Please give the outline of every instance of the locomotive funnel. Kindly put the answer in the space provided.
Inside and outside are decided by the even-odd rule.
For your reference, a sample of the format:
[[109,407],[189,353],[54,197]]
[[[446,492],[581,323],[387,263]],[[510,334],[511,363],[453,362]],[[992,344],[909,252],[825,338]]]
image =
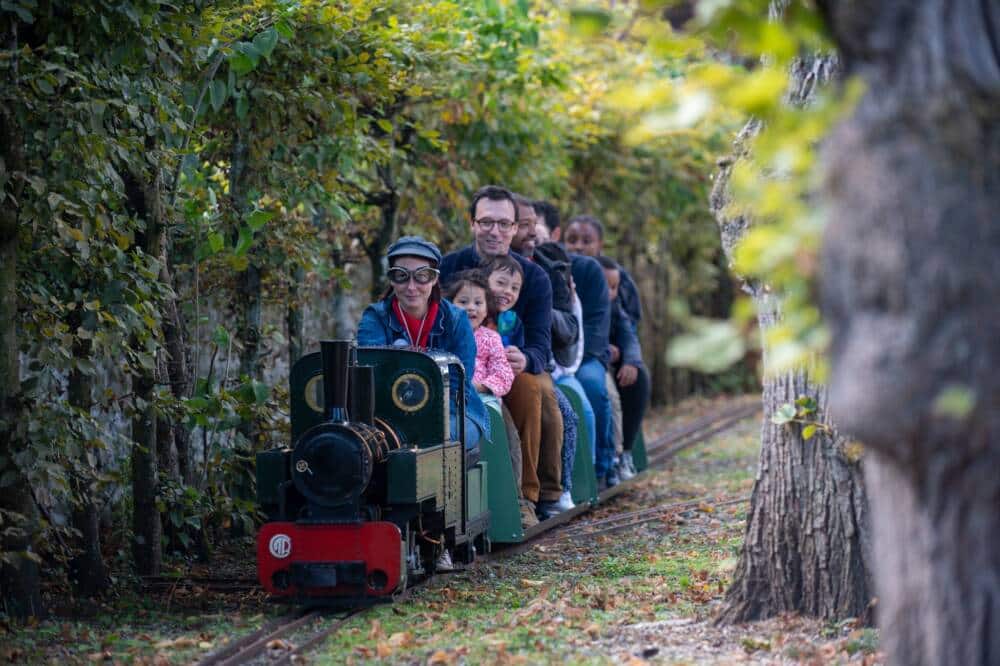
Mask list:
[[321,341],[321,350],[324,388],[324,410],[327,417],[336,422],[345,422],[349,420],[348,407],[349,365],[350,361],[352,344],[350,340],[335,340],[331,341]]

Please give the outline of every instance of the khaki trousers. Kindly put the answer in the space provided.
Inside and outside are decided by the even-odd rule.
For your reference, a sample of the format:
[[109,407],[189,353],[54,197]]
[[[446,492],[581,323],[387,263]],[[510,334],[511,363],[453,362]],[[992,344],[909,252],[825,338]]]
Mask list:
[[561,494],[561,453],[563,433],[562,421],[554,393],[554,386],[549,374],[543,373],[536,375],[523,372],[516,376],[510,392],[503,399],[511,414],[521,438],[522,466],[521,488],[524,497],[533,502],[558,500]]
[[620,455],[623,451],[623,434],[622,419],[623,415],[621,402],[619,393],[614,376],[609,370],[606,375],[606,386],[609,399],[611,405],[613,429],[613,438],[615,451],[616,455]]

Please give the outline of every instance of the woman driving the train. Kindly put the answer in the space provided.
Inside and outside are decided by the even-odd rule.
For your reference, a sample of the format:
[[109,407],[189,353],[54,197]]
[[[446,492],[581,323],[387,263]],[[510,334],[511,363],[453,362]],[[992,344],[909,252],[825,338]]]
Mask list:
[[[392,346],[443,351],[453,354],[461,360],[465,371],[465,450],[474,449],[482,437],[488,433],[487,412],[472,384],[477,346],[466,312],[441,297],[438,266],[442,255],[436,245],[418,236],[405,236],[394,243],[387,251],[389,287],[383,298],[365,309],[358,327],[357,342],[358,346]],[[458,438],[457,386],[452,385],[450,410],[452,438]]]

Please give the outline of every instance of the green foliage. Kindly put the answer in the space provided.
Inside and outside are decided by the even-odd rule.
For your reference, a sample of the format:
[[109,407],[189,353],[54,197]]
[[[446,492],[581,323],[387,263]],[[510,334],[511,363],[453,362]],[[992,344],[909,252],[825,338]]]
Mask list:
[[829,425],[819,420],[818,403],[814,396],[802,395],[797,398],[794,403],[784,403],[770,416],[771,423],[781,426],[794,423],[800,425],[802,439],[807,441],[811,439],[819,432],[829,435],[834,431]]
[[[522,1],[353,0],[337,3],[255,0],[179,3],[140,1],[84,3],[2,0],[0,18],[17,23],[25,42],[0,54],[0,75],[17,79],[0,91],[0,101],[21,123],[26,168],[1,182],[0,205],[16,207],[19,227],[18,324],[22,369],[16,459],[0,460],[0,486],[18,469],[27,475],[46,517],[47,542],[73,540],[68,509],[83,502],[116,503],[119,535],[128,506],[129,423],[148,410],[191,436],[189,477],[164,469],[157,499],[173,549],[188,551],[198,530],[213,536],[225,527],[254,520],[252,458],[255,450],[287,439],[285,383],[233,365],[250,344],[258,344],[268,361],[287,345],[280,328],[265,324],[254,341],[229,319],[248,302],[239,279],[255,270],[265,307],[285,306],[303,274],[309,284],[344,280],[344,262],[365,255],[375,269],[384,244],[407,229],[454,242],[468,234],[463,213],[469,192],[484,182],[498,182],[557,203],[566,213],[597,213],[608,225],[610,247],[631,261],[659,261],[666,243],[673,296],[697,301],[718,288],[718,241],[704,207],[713,156],[726,147],[737,116],[720,110],[685,131],[648,134],[648,124],[666,86],[730,71],[698,61],[705,50],[691,42],[660,40],[645,17],[633,25],[631,38],[591,42],[580,34],[627,30],[630,9],[564,12]],[[192,379],[185,393],[176,396],[164,372],[171,305],[178,305]],[[132,382],[153,375],[158,383],[150,399],[136,394]],[[85,404],[71,406],[66,397],[80,387]],[[740,351],[729,346],[718,355],[726,359]],[[742,105],[763,104],[745,92]]]

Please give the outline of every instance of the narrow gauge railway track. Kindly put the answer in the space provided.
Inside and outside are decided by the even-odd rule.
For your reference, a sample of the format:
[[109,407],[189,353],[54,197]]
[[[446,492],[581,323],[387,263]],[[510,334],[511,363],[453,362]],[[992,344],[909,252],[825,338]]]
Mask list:
[[[281,640],[327,616],[325,611],[318,609],[292,613],[276,618],[259,629],[237,640],[206,656],[199,662],[197,666],[235,666],[242,665],[262,657],[276,641]],[[293,657],[300,655],[314,647],[342,626],[351,618],[366,611],[366,608],[348,612],[316,631],[300,644],[289,649],[278,647],[282,655],[277,659],[268,659],[268,664],[290,664]]]
[[[734,406],[708,414],[680,427],[669,429],[647,445],[647,468],[635,477],[599,493],[599,506],[646,477],[682,451],[727,429],[746,418],[760,411],[759,400],[740,401]],[[533,547],[542,537],[558,527],[565,525],[577,517],[592,510],[592,505],[583,503],[568,511],[563,512],[526,530],[522,542],[477,558],[485,561],[519,554]],[[656,508],[643,510],[653,516],[644,520],[638,515],[633,523],[629,521],[618,527],[608,526],[602,533],[627,529],[627,527],[658,519],[665,512],[671,510],[662,506]],[[558,534],[551,534],[550,538],[559,539],[563,533],[578,528],[574,525],[559,530]],[[626,514],[617,514],[605,520],[619,520]]]
[[[751,401],[706,415],[684,426],[667,430],[647,446],[648,469],[632,479],[600,493],[599,498],[601,503],[620,493],[684,450],[732,426],[760,410],[759,402]],[[323,610],[311,610],[282,616],[251,633],[206,656],[198,666],[233,666],[250,662],[261,657],[274,643],[328,616]],[[581,535],[593,536],[625,530],[647,522],[658,520],[674,511],[706,504],[718,507],[745,501],[746,497],[720,502],[712,502],[710,498],[702,498],[623,513],[566,527],[550,537],[555,541]],[[524,541],[515,546],[482,556],[478,560],[486,561],[523,552],[540,541],[540,537],[593,508],[590,504],[582,504],[525,531]],[[284,649],[280,657],[268,660],[268,664],[275,666],[292,664],[295,657],[312,650],[351,619],[369,610],[364,608],[343,614],[314,632],[298,644]],[[213,583],[218,583],[223,587],[256,586],[256,579],[242,578],[226,579],[196,578],[184,579],[168,578],[155,583],[176,585],[182,582],[213,589]]]

